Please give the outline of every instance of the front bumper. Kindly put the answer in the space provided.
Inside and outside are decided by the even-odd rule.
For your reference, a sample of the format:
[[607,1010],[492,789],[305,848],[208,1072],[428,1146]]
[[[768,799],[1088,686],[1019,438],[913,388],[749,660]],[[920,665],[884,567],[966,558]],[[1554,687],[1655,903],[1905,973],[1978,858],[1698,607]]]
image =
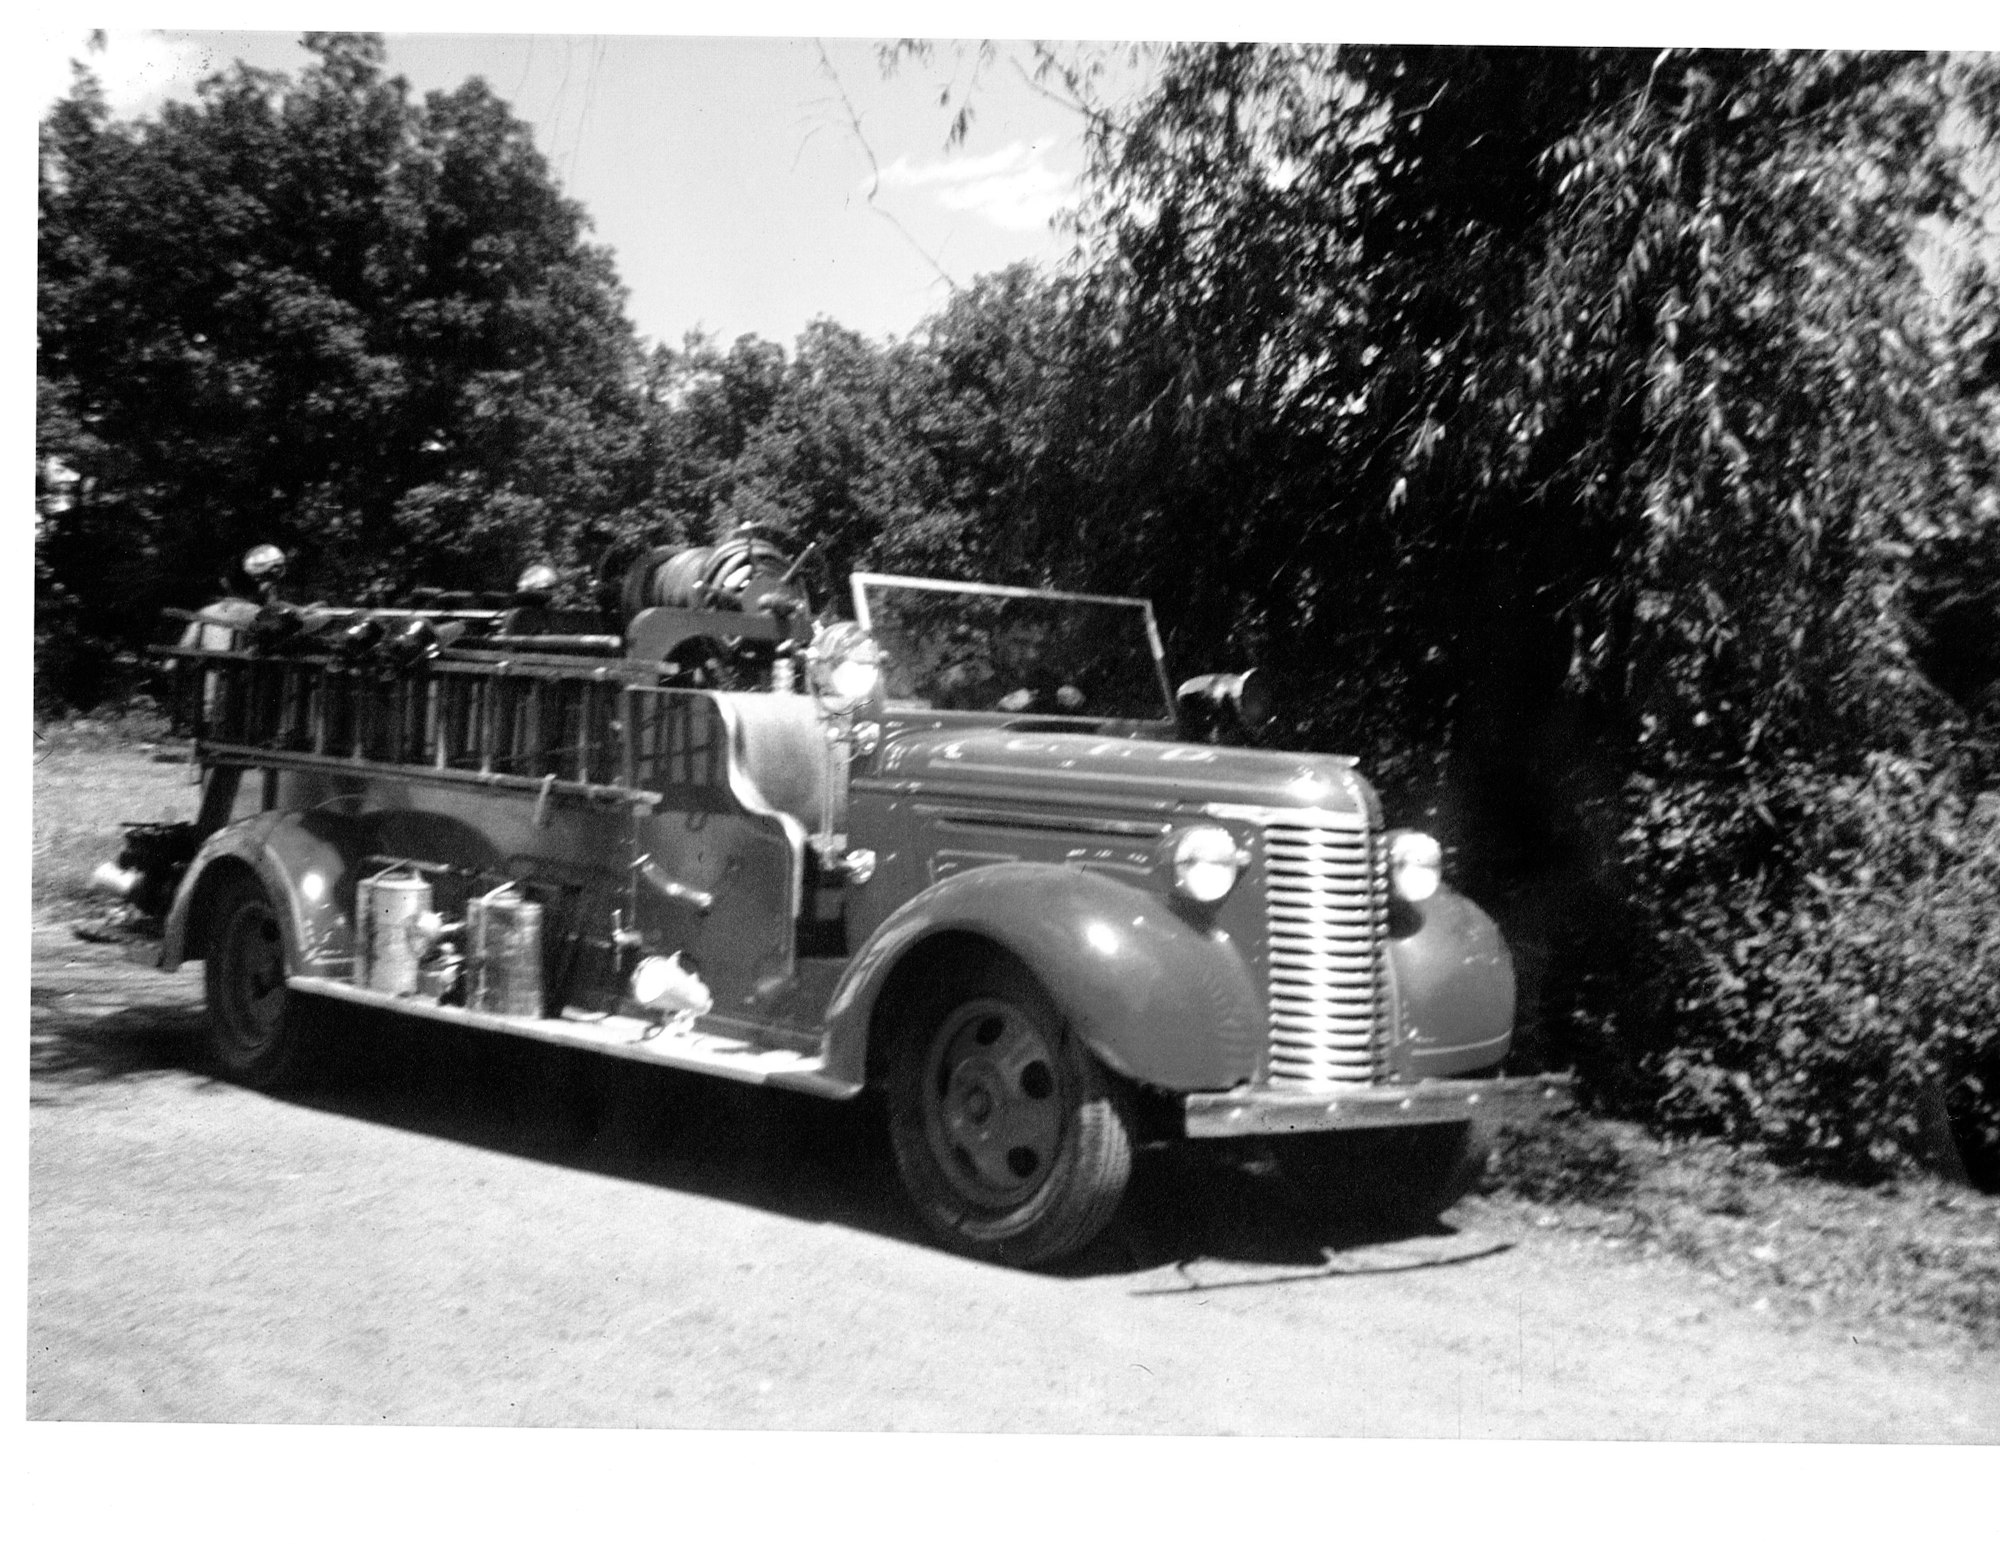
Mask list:
[[1188,1138],[1217,1138],[1471,1122],[1487,1124],[1539,1118],[1569,1107],[1572,1081],[1569,1075],[1540,1075],[1496,1079],[1430,1079],[1410,1084],[1316,1089],[1245,1087],[1225,1092],[1188,1094],[1182,1098],[1185,1133]]

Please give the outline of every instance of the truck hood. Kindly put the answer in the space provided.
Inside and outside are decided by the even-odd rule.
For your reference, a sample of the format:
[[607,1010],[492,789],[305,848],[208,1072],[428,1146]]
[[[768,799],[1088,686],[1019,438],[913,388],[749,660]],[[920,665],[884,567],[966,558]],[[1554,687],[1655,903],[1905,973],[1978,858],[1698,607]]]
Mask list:
[[987,727],[963,730],[929,729],[895,735],[881,750],[874,773],[907,793],[962,793],[986,800],[1071,803],[1171,812],[1213,804],[1305,808],[1374,815],[1374,795],[1348,758],[1072,733]]

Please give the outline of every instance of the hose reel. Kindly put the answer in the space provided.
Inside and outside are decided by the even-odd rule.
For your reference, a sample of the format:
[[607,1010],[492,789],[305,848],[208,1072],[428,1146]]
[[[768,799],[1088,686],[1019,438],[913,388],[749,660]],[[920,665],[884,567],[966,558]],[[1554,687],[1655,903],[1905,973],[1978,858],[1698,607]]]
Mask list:
[[713,546],[682,548],[666,546],[652,548],[627,570],[620,599],[627,621],[651,607],[788,615],[809,609],[809,599],[795,582],[797,566],[789,555],[755,526],[745,526]]

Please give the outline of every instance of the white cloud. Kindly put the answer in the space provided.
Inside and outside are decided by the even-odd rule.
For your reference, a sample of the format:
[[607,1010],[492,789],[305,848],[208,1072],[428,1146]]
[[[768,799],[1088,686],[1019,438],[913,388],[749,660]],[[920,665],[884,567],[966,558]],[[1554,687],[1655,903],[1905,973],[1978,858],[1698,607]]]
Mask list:
[[1045,164],[1045,145],[1015,142],[988,155],[966,159],[916,163],[903,156],[880,171],[881,185],[888,188],[929,188],[938,204],[947,209],[975,214],[1006,230],[1027,230],[1043,227],[1072,196],[1074,178]]
[[88,30],[45,31],[41,36],[33,85],[40,111],[68,93],[72,82],[71,61],[83,62],[97,78],[114,115],[126,117],[154,111],[170,97],[190,97],[194,83],[220,64],[212,52],[194,43],[171,40],[157,32],[107,31],[102,49],[92,50]]
[[1011,171],[1031,160],[1039,160],[1043,147],[1015,141],[995,152],[976,158],[938,161],[922,165],[913,165],[907,156],[900,157],[881,172],[883,184],[891,186],[918,186],[940,184],[960,184]]

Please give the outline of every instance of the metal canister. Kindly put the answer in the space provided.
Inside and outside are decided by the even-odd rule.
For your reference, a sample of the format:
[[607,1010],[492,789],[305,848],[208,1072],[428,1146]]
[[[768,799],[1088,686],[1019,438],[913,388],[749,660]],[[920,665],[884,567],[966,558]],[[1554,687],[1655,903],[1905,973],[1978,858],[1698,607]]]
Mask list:
[[542,963],[542,906],[509,889],[473,899],[468,905],[467,917],[472,970],[471,1007],[493,1013],[538,1018],[543,1014]]
[[421,948],[411,926],[431,906],[432,886],[422,876],[392,869],[360,880],[357,885],[358,948],[354,962],[356,984],[380,993],[408,996],[418,993]]

